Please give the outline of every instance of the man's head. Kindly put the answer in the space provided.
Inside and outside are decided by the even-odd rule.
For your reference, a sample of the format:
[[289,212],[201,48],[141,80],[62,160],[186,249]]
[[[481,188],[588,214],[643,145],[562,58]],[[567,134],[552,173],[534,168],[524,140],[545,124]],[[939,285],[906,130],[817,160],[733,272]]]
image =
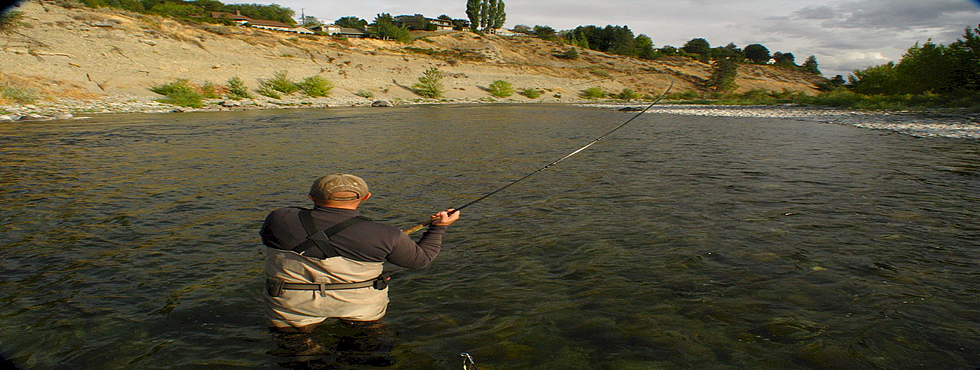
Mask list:
[[315,203],[320,204],[329,205],[333,203],[357,203],[368,198],[370,195],[366,182],[359,177],[353,175],[337,173],[321,177],[314,181],[309,192],[310,197]]

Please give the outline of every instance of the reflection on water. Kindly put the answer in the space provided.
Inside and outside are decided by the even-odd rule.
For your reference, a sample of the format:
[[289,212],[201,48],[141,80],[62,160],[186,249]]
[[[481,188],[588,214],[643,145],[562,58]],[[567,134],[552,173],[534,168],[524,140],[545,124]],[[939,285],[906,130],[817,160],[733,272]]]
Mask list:
[[390,327],[383,323],[354,323],[332,322],[327,325],[320,326],[313,333],[274,333],[274,341],[278,347],[269,353],[279,358],[278,365],[283,368],[294,369],[330,369],[376,367],[384,368],[393,366],[397,363],[391,351],[395,343]]
[[280,206],[304,204],[304,188],[323,172],[348,171],[364,176],[376,194],[363,210],[368,217],[408,228],[433,211],[466,203],[572,151],[628,118],[630,113],[559,106],[457,106],[106,116],[84,121],[0,125],[0,238],[0,293],[0,353],[26,368],[340,368],[459,369],[459,352],[471,353],[481,369],[657,369],[661,368],[966,369],[980,366],[979,291],[980,146],[974,141],[923,139],[841,126],[777,119],[697,117],[648,114],[589,150],[468,209],[448,233],[445,252],[425,271],[397,271],[392,282],[392,302],[381,333],[345,336],[343,326],[331,325],[307,337],[269,334],[261,317],[261,246],[256,232],[267,212]]

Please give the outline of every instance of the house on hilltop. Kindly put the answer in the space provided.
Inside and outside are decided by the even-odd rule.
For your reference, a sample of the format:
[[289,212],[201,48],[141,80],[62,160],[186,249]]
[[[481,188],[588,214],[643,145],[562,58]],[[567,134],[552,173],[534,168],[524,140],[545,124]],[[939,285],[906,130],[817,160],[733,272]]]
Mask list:
[[419,14],[414,15],[400,15],[393,18],[395,24],[400,27],[405,27],[411,30],[418,30],[428,26],[430,31],[449,31],[453,30],[454,26],[452,21],[433,18],[427,18]]
[[352,38],[365,38],[369,37],[369,33],[361,29],[344,27],[334,24],[328,24],[326,25],[321,25],[309,28],[315,32],[320,32],[330,36]]
[[211,17],[217,19],[230,19],[240,26],[247,26],[255,28],[294,33],[301,34],[314,34],[314,31],[303,27],[294,27],[278,21],[253,19],[243,15],[237,9],[234,13],[213,11],[209,12]]

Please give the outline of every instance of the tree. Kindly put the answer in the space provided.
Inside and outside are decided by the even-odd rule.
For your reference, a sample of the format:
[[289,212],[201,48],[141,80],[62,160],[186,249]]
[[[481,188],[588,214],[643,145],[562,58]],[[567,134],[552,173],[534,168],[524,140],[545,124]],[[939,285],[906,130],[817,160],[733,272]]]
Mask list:
[[709,56],[711,51],[710,45],[708,41],[702,38],[696,38],[687,42],[681,49],[688,53]]
[[776,63],[774,64],[781,66],[794,67],[796,66],[795,61],[795,56],[791,53],[776,52],[772,55],[772,59],[775,59]]
[[744,50],[745,58],[755,63],[764,64],[768,62],[771,57],[770,52],[765,46],[758,44],[752,44],[745,47]]
[[848,83],[852,91],[862,94],[870,95],[879,94],[892,94],[900,90],[900,79],[893,62],[890,62],[886,64],[870,67],[863,70],[855,70],[852,75],[848,76]]
[[533,34],[535,37],[547,40],[553,40],[557,38],[556,31],[552,27],[548,26],[535,25],[533,29]]
[[505,5],[503,0],[491,0],[494,4],[493,9],[490,14],[490,19],[488,23],[490,30],[494,30],[502,28],[504,26],[506,19]]
[[956,68],[954,72],[954,77],[956,81],[956,88],[974,92],[980,91],[980,25],[975,29],[966,28],[964,34],[963,39],[959,39],[949,45],[949,54]]
[[832,78],[825,81],[819,84],[818,85],[819,90],[825,92],[833,91],[842,88],[846,82],[843,76],[838,74]]
[[207,11],[222,11],[224,7],[223,3],[217,0],[193,0],[192,3],[197,6]]
[[609,37],[610,41],[610,47],[609,51],[614,54],[630,56],[635,56],[636,54],[635,37],[633,33],[627,26],[617,27],[607,26],[605,30]]
[[239,11],[241,14],[254,19],[278,21],[290,25],[296,25],[294,18],[295,12],[291,9],[274,4],[270,5],[250,4],[226,4],[223,11],[232,12]]
[[648,36],[644,34],[641,34],[635,38],[636,55],[640,58],[645,59],[652,59],[656,58],[656,53],[653,48],[654,45],[652,39]]
[[512,29],[513,32],[531,35],[533,32],[532,28],[526,25],[522,24],[517,24],[519,25],[515,25]]
[[906,93],[918,94],[926,92],[932,92],[936,93],[953,91],[956,83],[954,78],[956,66],[948,48],[941,44],[934,44],[930,40],[921,46],[917,43],[906,51],[895,70],[903,81],[903,85]]
[[313,27],[322,25],[324,24],[320,21],[314,16],[305,16],[302,20],[301,25],[304,27]]
[[638,52],[636,45],[636,39],[631,30],[627,27],[614,26],[608,25],[603,29],[593,25],[588,26],[580,26],[572,31],[572,35],[573,45],[615,54],[631,56],[636,56]]
[[359,18],[355,16],[346,16],[338,19],[334,22],[337,26],[349,28],[362,29],[366,28],[368,24],[366,20]]
[[563,58],[567,59],[574,60],[579,58],[579,53],[575,47],[571,47],[566,50],[562,55]]
[[369,27],[372,34],[375,37],[385,40],[393,39],[399,42],[408,42],[412,40],[408,29],[396,25],[392,16],[388,13],[382,13],[377,15],[374,23]]
[[809,72],[815,75],[822,75],[821,71],[818,69],[818,65],[816,57],[814,55],[810,55],[803,64],[802,67],[805,71]]
[[738,68],[738,63],[734,57],[717,59],[714,63],[712,73],[708,81],[707,85],[711,88],[718,92],[724,92],[731,91],[737,88],[736,80]]
[[437,98],[443,95],[444,88],[442,83],[443,75],[436,67],[431,67],[424,71],[422,76],[418,78],[418,83],[412,86],[414,91],[421,96],[429,98]]
[[508,82],[501,80],[497,80],[492,82],[488,88],[488,90],[493,96],[501,98],[506,97],[513,95],[514,91],[512,84]]
[[484,2],[483,0],[467,0],[466,11],[465,11],[470,22],[471,29],[475,31],[479,29],[483,18],[481,14],[481,10]]
[[467,0],[466,13],[470,21],[470,26],[472,30],[477,31],[492,32],[496,29],[503,27],[506,19],[505,6],[503,0]]
[[580,33],[576,35],[573,33],[574,36],[570,38],[571,40],[571,44],[575,46],[581,47],[587,49],[591,49],[589,43],[587,39],[583,33]]
[[148,12],[180,18],[191,18],[204,16],[205,11],[202,9],[189,3],[162,2],[153,6]]
[[412,16],[398,16],[395,20],[400,23],[402,27],[405,27],[409,30],[420,30],[433,31],[437,29],[436,25],[432,23],[421,14],[416,14]]

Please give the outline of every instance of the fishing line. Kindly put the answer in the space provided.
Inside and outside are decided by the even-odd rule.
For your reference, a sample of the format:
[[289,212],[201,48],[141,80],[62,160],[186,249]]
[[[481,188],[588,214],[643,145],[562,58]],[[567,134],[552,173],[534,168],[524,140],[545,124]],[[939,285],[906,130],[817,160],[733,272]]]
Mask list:
[[[533,171],[518,179],[459,207],[455,207],[451,214],[477,203],[510,187],[569,158],[583,151],[602,140],[607,136],[622,128],[639,117],[653,106],[662,100],[670,91],[674,84],[674,79],[671,78],[670,84],[667,88],[657,99],[626,121],[600,136],[584,146],[534,171]],[[430,219],[416,226],[404,231],[407,235],[413,233],[431,224],[434,220]]]

